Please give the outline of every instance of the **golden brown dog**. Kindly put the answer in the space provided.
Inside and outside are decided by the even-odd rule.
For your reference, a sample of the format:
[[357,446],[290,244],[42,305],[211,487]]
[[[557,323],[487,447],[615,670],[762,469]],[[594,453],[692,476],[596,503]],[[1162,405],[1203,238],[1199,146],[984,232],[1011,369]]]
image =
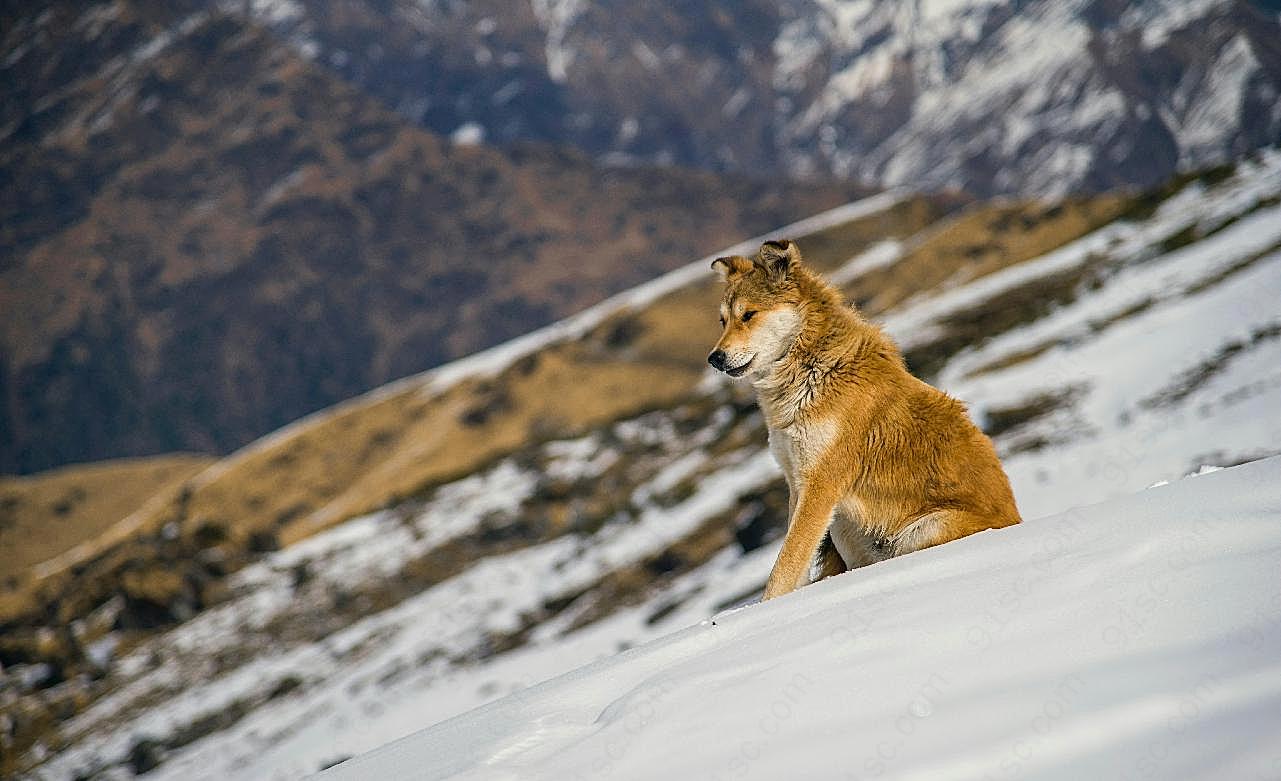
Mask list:
[[816,579],[984,530],[1018,524],[1020,519],[1009,484],[990,440],[972,423],[961,403],[908,373],[896,344],[842,300],[840,293],[803,265],[796,243],[784,240],[765,242],[754,260],[735,255],[712,262],[728,283],[720,309],[724,331],[707,361],[732,377],[750,377],[769,428],[769,447],[785,475],[789,490],[790,518],[785,540],[764,591],[766,600],[811,583],[811,566],[817,561]]

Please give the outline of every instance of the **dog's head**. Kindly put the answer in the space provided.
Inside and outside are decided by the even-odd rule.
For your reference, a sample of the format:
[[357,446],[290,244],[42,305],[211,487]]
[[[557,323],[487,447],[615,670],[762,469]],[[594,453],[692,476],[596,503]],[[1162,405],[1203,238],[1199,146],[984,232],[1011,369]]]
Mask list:
[[751,374],[763,374],[773,362],[784,355],[800,331],[801,320],[799,291],[794,279],[802,259],[795,243],[787,240],[767,241],[752,260],[738,255],[719,258],[711,265],[726,280],[726,289],[719,309],[723,332],[707,360],[713,367],[734,377]]

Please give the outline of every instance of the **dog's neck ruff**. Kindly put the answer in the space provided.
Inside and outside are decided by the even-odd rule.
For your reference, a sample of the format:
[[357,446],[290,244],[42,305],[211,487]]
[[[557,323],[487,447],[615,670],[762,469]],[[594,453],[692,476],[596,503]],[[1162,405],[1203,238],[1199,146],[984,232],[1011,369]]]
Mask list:
[[784,427],[791,426],[804,417],[816,399],[820,397],[827,384],[838,376],[855,371],[855,365],[850,356],[852,351],[849,342],[840,338],[840,332],[847,329],[832,327],[841,322],[830,313],[814,312],[806,317],[799,332],[779,358],[775,359],[765,371],[753,378],[752,382],[762,406],[775,424]]

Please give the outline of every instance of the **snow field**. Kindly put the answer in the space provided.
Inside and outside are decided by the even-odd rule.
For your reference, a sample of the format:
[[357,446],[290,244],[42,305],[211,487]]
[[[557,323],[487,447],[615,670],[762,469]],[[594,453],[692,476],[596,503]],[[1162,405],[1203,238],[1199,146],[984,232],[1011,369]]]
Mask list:
[[1275,579],[1281,548],[1281,459],[1273,458],[963,540],[835,577],[772,602],[734,611],[467,713],[331,769],[322,778],[785,778],[789,777],[943,779],[1004,778],[1269,778],[1281,764],[1281,748],[1274,740],[1281,722],[1281,582]]

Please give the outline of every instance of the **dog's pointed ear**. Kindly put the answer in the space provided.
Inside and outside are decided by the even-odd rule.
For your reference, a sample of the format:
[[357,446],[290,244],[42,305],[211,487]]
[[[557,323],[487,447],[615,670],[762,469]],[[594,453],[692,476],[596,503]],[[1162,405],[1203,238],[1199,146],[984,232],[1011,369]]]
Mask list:
[[777,281],[784,279],[796,269],[801,261],[800,253],[795,242],[785,239],[767,241],[761,247],[758,254],[761,267],[770,278]]
[[745,257],[736,255],[717,258],[711,264],[712,269],[717,271],[723,278],[727,280],[741,274],[744,274],[752,269],[752,262]]

